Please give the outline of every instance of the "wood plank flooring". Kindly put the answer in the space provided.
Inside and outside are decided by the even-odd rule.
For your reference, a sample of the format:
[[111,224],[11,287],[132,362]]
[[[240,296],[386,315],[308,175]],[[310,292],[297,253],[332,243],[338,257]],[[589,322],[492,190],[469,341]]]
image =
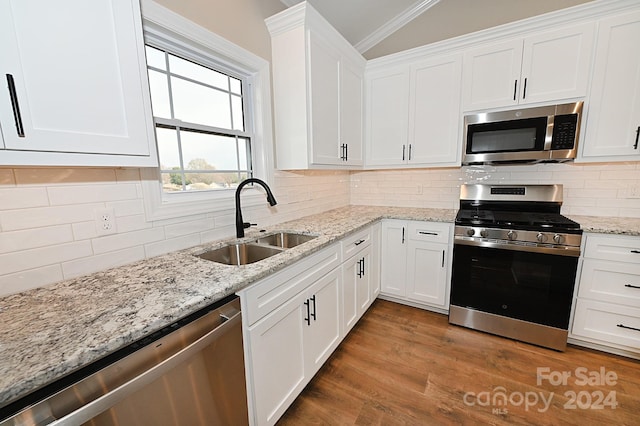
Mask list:
[[[448,324],[446,316],[382,300],[377,300],[279,421],[279,425],[580,425],[640,425],[640,361],[571,346],[564,352],[558,352]],[[548,375],[543,370],[538,384],[538,368],[547,368]],[[570,374],[563,383],[562,372]]]

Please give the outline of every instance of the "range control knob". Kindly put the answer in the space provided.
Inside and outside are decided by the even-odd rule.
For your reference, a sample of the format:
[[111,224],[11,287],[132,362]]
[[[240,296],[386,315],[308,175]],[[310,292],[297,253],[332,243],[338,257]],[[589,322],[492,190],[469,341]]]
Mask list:
[[564,237],[563,236],[559,234],[555,234],[553,237],[553,241],[558,244],[562,243],[564,241]]
[[473,228],[467,228],[466,232],[467,236],[473,236],[475,233],[475,229]]
[[510,230],[507,235],[508,239],[512,241],[516,239],[517,237],[517,233],[515,231],[511,230]]
[[488,231],[486,229],[482,229],[480,232],[481,237],[486,238],[488,235]]
[[543,234],[544,233],[539,232],[536,237],[538,241],[538,242],[543,243],[547,240],[547,235]]

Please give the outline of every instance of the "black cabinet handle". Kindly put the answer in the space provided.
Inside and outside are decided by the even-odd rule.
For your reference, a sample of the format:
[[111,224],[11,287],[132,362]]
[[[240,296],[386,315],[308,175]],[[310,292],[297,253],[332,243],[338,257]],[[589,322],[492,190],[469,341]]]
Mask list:
[[624,328],[624,329],[628,329],[640,332],[640,328],[636,328],[627,326],[623,324],[617,324],[617,327]]
[[345,144],[345,161],[348,161],[348,144]]
[[402,151],[402,161],[405,161],[405,157],[406,145],[403,144]]
[[402,231],[402,244],[406,243],[405,242],[405,229],[403,226]]
[[516,98],[517,88],[517,84],[518,80],[516,79],[514,83],[514,88],[513,99],[515,102]]
[[412,144],[409,144],[409,149],[408,160],[411,161],[412,157]]
[[358,260],[357,263],[358,266],[357,275],[360,278],[362,278],[362,271],[361,260]]
[[632,250],[629,252],[636,254],[640,254],[640,250]]
[[14,79],[12,74],[6,74],[6,77],[14,116],[15,124],[18,137],[25,137],[24,129],[22,121]]
[[310,314],[310,317],[313,317],[313,320],[316,321],[316,294],[309,299],[313,302],[313,313]]
[[523,97],[522,99],[524,100],[526,96],[527,82],[527,78],[524,79],[523,92]]
[[366,241],[364,239],[360,239],[360,240],[354,243],[357,246],[363,243],[364,242]]
[[445,263],[445,250],[442,250],[442,266],[444,269]]
[[308,298],[304,303],[306,305],[307,315],[304,319],[307,323],[307,325],[310,325],[310,309],[309,305],[310,303]]
[[425,235],[429,235],[436,236],[439,234],[436,232],[420,231],[419,230],[419,234]]
[[640,135],[640,126],[638,126],[638,128],[636,130],[636,135],[634,147],[634,150],[637,150],[638,148],[639,141]]
[[364,277],[365,273],[365,260],[364,256],[361,260],[360,270],[361,274],[361,277]]
[[640,286],[637,286],[629,284],[625,284],[625,287],[629,288],[640,289]]

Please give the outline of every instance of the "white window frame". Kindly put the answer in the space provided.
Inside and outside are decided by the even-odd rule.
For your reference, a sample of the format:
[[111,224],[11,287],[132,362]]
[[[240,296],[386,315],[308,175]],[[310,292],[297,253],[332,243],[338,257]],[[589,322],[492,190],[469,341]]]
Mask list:
[[[269,62],[150,0],[142,0],[143,25],[145,40],[152,45],[160,47],[185,58],[190,59],[196,56],[213,58],[210,66],[215,65],[220,71],[238,75],[246,81],[244,97],[245,107],[250,118],[245,124],[252,134],[252,156],[253,176],[272,183],[274,165],[273,153],[271,102]],[[206,213],[220,212],[235,209],[235,190],[211,191],[199,191],[170,194],[162,192],[159,168],[141,168],[142,188],[147,220],[153,221]],[[264,193],[255,189],[255,193],[243,194],[243,206],[264,204]]]

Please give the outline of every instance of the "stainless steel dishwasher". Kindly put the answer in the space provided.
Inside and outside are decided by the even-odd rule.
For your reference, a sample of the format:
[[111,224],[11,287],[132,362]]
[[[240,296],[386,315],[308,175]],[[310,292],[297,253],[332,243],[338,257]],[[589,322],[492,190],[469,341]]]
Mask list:
[[239,297],[232,296],[218,303],[174,323],[62,380],[62,385],[55,383],[32,396],[33,402],[8,418],[0,419],[0,426],[11,425],[194,425],[247,425],[248,420],[242,339],[241,316]]

